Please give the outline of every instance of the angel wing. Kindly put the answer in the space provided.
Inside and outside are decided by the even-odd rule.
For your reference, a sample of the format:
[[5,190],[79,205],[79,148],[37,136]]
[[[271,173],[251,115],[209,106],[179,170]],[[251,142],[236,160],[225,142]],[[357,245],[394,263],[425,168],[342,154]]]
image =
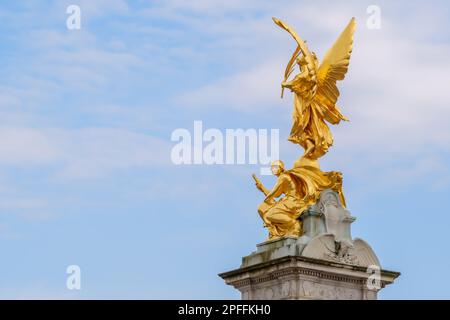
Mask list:
[[348,70],[349,62],[353,45],[353,36],[356,26],[355,18],[352,18],[350,22],[330,49],[326,53],[317,73],[317,77],[318,85],[316,94],[313,102],[317,108],[322,114],[325,119],[332,124],[336,124],[343,120],[349,121],[346,117],[342,115],[339,109],[336,105],[337,100],[340,94],[336,84],[337,80],[343,80]]

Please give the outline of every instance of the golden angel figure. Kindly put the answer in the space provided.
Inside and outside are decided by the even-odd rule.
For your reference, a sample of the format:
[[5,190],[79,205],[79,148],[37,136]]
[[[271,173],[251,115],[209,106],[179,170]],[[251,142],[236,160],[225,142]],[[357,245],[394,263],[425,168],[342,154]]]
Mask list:
[[[340,92],[335,83],[339,80],[343,80],[348,69],[353,43],[353,36],[356,25],[354,17],[350,22],[334,44],[328,51],[320,65],[316,55],[308,49],[305,43],[289,25],[273,17],[275,23],[292,35],[298,45],[285,70],[285,77],[281,87],[290,89],[294,94],[293,124],[289,139],[293,143],[300,144],[305,150],[303,157],[315,160],[324,155],[333,143],[333,138],[327,123],[337,124],[342,120],[348,120],[342,114],[336,104]],[[295,61],[298,65],[301,72],[291,80],[288,79],[294,70]]]
[[[342,189],[342,174],[336,171],[324,172],[319,168],[318,159],[326,153],[333,142],[333,137],[327,123],[337,124],[342,120],[347,120],[342,114],[336,104],[339,94],[336,84],[337,80],[343,80],[348,69],[353,42],[353,35],[355,28],[355,19],[353,18],[326,55],[320,65],[315,54],[310,52],[308,48],[292,28],[280,20],[273,18],[274,22],[292,35],[298,45],[285,70],[285,77],[282,83],[282,97],[284,88],[290,89],[294,94],[293,123],[289,139],[293,143],[300,144],[305,150],[303,155],[294,163],[294,167],[289,170],[285,170],[283,162],[279,160],[272,163],[272,172],[278,179],[272,190],[267,189],[257,177],[253,176],[257,187],[265,196],[264,202],[258,207],[258,211],[269,232],[269,240],[287,236],[297,237],[302,235],[302,229],[301,214],[310,206],[315,204],[321,193],[328,188],[338,193],[341,202],[345,207],[345,201]],[[296,63],[300,66],[300,74],[289,80]]]

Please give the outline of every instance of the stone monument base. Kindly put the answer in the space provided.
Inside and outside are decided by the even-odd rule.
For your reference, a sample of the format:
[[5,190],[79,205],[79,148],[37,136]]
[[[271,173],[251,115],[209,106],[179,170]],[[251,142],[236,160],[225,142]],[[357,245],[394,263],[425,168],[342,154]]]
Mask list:
[[358,238],[352,239],[350,229],[350,225],[355,219],[341,204],[337,193],[331,190],[325,190],[317,203],[306,210],[300,217],[303,223],[303,230],[304,234],[300,237],[286,237],[264,242],[258,245],[256,251],[249,255],[242,258],[241,267],[235,270],[219,274],[228,285],[232,285],[241,292],[242,299],[349,299],[367,300],[376,299],[378,291],[394,281],[401,273],[383,270],[377,257],[370,246],[363,240]]
[[[272,259],[220,274],[227,284],[231,285],[241,292],[241,299],[246,300],[281,300],[325,299],[366,300],[377,299],[377,292],[386,285],[392,283],[399,273],[380,269],[380,276],[378,285],[369,279],[373,274],[365,267],[299,256],[288,256]],[[269,244],[273,247],[280,246],[275,252],[281,248],[287,251],[290,250],[281,244],[292,239],[283,239]],[[244,260],[255,259],[254,257],[244,257]]]

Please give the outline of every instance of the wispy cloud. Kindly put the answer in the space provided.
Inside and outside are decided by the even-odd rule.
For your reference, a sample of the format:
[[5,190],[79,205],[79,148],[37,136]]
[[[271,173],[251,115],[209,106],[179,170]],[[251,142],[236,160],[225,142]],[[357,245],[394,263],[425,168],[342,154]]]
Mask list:
[[56,166],[61,170],[57,175],[61,177],[72,178],[95,178],[100,177],[116,169],[126,169],[136,167],[161,166],[169,164],[170,145],[167,141],[144,134],[135,133],[119,129],[97,128],[87,128],[76,130],[50,129],[8,128],[1,128],[0,133],[0,164],[16,167],[23,167],[43,165],[50,166]]

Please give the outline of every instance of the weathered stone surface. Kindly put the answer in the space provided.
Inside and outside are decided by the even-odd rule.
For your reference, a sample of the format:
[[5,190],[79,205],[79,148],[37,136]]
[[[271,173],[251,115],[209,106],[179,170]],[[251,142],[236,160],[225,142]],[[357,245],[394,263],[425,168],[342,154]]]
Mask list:
[[380,286],[375,288],[367,285],[369,274],[367,268],[348,265],[298,256],[294,257],[285,257],[248,267],[241,268],[228,272],[220,274],[227,284],[232,285],[241,292],[241,296],[243,300],[276,299],[357,299],[363,300],[376,299],[378,290],[393,282],[400,273],[384,270],[380,271]]
[[[220,274],[227,284],[232,285],[242,293],[242,299],[376,299],[378,291],[386,285],[391,283],[401,274],[392,271],[382,270],[379,260],[369,245],[364,240],[357,238],[352,240],[350,226],[355,219],[341,204],[338,195],[333,191],[327,190],[322,193],[318,202],[306,210],[301,216],[303,223],[304,233],[300,238],[288,237],[265,242],[257,245],[257,250],[251,254],[242,258],[241,268]],[[375,279],[373,274],[374,270],[378,273]]]

